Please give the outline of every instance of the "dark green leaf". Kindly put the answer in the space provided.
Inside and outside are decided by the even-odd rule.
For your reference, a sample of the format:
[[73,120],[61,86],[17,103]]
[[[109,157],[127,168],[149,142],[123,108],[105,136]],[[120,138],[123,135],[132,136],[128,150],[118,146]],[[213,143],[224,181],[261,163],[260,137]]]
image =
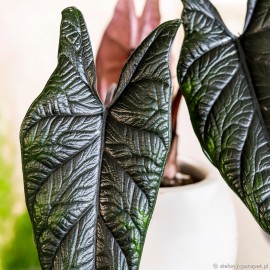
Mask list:
[[254,12],[247,27],[246,31],[243,35],[241,40],[246,54],[247,62],[250,72],[258,100],[260,108],[269,135],[270,133],[270,42],[270,1],[263,0],[265,1],[258,1],[254,8]]
[[[250,1],[250,6],[248,18],[250,22],[243,37],[239,38],[232,35],[225,26],[217,12],[208,0],[197,1],[193,0],[184,0],[183,21],[186,33],[178,68],[178,76],[181,81],[194,129],[207,156],[219,170],[226,181],[247,206],[264,230],[270,233],[270,144],[268,130],[268,118],[263,111],[266,105],[269,109],[266,92],[270,85],[267,73],[270,67],[268,59],[264,58],[268,53],[269,48],[264,40],[270,34],[261,32],[268,32],[269,18],[269,2],[261,1],[255,8],[255,1]],[[250,33],[255,31],[262,34],[262,38]],[[247,65],[246,58],[251,67]],[[256,42],[257,48],[253,47]]]
[[95,91],[95,73],[92,50],[83,18],[80,12],[74,8],[67,8],[63,13],[61,28],[58,65],[43,91],[30,108],[22,124],[21,135],[22,156],[27,206],[34,228],[35,238],[42,269],[138,269],[146,232],[153,210],[170,143],[170,129],[171,81],[169,69],[169,53],[171,44],[179,25],[179,21],[167,22],[155,30],[132,55],[123,70],[113,103],[107,109],[102,105]]

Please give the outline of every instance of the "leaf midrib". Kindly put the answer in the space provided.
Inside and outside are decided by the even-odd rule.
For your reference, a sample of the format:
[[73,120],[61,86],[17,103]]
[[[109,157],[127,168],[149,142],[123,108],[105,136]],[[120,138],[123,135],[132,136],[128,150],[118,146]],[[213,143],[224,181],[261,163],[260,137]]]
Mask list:
[[261,107],[259,103],[257,95],[255,89],[247,62],[246,57],[246,56],[242,43],[244,39],[243,40],[242,36],[237,39],[236,40],[236,45],[238,50],[240,62],[243,68],[244,73],[247,80],[250,92],[252,98],[252,102],[255,109],[255,114],[256,112],[259,118],[260,124],[262,127],[268,143],[269,149],[270,147],[270,139],[263,116],[262,115]]

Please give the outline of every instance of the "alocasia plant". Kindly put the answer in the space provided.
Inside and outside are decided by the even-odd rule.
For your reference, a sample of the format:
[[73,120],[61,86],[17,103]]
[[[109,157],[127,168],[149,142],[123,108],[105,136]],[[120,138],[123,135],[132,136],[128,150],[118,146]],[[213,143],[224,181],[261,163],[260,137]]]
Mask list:
[[182,17],[185,30],[185,36],[178,68],[178,76],[183,88],[183,93],[188,105],[194,129],[206,154],[212,162],[219,170],[229,185],[237,194],[249,209],[264,230],[270,233],[270,142],[269,137],[270,129],[269,125],[270,119],[270,48],[269,44],[270,36],[270,0],[249,0],[244,33],[239,37],[234,36],[226,27],[217,11],[208,0],[182,0],[184,7]]
[[177,20],[164,23],[151,33],[134,52],[124,67],[112,101],[107,107],[101,102],[96,89],[95,70],[91,46],[83,17],[76,8],[64,9],[61,26],[58,65],[41,94],[34,102],[28,111],[21,128],[21,139],[23,170],[27,205],[33,226],[40,261],[43,269],[138,269],[146,232],[154,207],[171,140],[171,78],[169,68],[169,56],[170,48],[180,22]]

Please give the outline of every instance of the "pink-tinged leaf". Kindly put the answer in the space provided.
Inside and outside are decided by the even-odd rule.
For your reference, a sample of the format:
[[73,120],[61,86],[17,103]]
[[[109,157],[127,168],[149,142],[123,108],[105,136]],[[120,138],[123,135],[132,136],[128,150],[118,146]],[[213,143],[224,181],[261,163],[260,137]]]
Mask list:
[[178,149],[177,150],[178,144],[178,136],[176,132],[177,126],[177,119],[178,111],[180,104],[182,96],[182,93],[180,89],[177,92],[176,96],[174,98],[172,105],[172,141],[166,165],[164,171],[164,178],[173,179],[179,170],[177,163]]
[[137,17],[135,12],[134,1],[132,0],[119,0],[116,6],[113,17],[104,34],[99,48],[96,61],[97,73],[97,79],[98,91],[101,99],[104,103],[108,91],[113,83],[117,83],[119,79],[120,73],[125,63],[133,51],[149,33],[159,25],[160,21],[160,17],[158,0],[147,0],[143,13],[141,17]]
[[175,136],[174,136],[171,144],[169,153],[167,161],[165,167],[163,177],[163,179],[174,179],[176,175],[176,174],[179,170],[177,163],[177,149],[178,141],[178,137],[175,133]]
[[182,92],[181,89],[178,89],[178,90],[175,97],[173,98],[172,109],[172,135],[174,136],[176,134],[177,122],[177,117],[180,104],[182,96]]
[[104,103],[106,96],[106,94],[112,84],[117,82],[121,71],[123,66],[130,54],[130,41],[131,33],[136,24],[136,20],[137,20],[133,1],[125,0],[119,0],[116,6],[113,17],[106,30],[103,36],[98,52],[96,62],[98,91],[101,99]]
[[139,35],[137,38],[137,43],[134,45],[138,45],[146,36],[150,34],[151,31],[157,27],[160,23],[161,18],[160,14],[159,5],[159,0],[146,0],[146,2],[143,13],[139,20]]

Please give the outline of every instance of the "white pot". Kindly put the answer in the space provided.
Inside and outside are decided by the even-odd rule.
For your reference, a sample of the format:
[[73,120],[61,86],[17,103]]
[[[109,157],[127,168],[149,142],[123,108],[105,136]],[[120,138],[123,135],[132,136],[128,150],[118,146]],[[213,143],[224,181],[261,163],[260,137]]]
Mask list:
[[194,172],[206,176],[203,180],[195,184],[185,186],[169,188],[160,188],[155,210],[148,231],[141,261],[140,270],[207,270],[214,269],[215,264],[234,264],[236,260],[237,246],[237,233],[235,213],[231,198],[224,187],[221,177],[215,169],[211,169],[206,173],[202,166],[194,163],[185,163],[192,167]]

